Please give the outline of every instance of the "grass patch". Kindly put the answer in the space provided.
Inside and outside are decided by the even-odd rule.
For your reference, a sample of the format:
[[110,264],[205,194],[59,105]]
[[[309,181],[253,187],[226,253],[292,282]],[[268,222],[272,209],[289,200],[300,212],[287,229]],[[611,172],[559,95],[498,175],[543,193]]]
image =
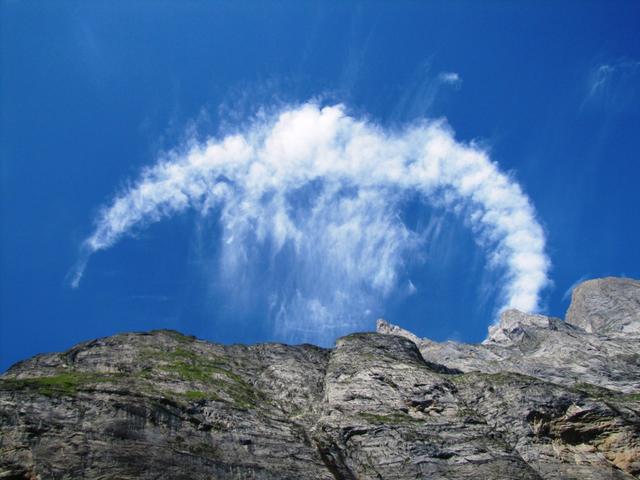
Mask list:
[[251,385],[244,381],[238,382],[234,382],[222,380],[215,380],[211,383],[216,386],[218,390],[227,394],[230,398],[234,406],[244,409],[249,409],[257,407],[260,401],[264,399],[262,394],[254,389]]
[[184,396],[189,400],[204,400],[210,398],[211,398],[211,394],[206,392],[202,392],[199,390],[190,390],[187,392],[185,392]]
[[602,387],[584,382],[577,382],[572,387],[573,390],[587,395],[592,398],[603,400],[612,400],[625,402],[626,401],[631,401],[633,402],[640,401],[640,393],[624,393]]
[[164,362],[157,368],[173,375],[180,380],[201,383],[206,388],[202,391],[191,393],[193,400],[206,398],[219,400],[223,400],[223,392],[236,407],[245,409],[257,407],[260,397],[259,393],[245,380],[239,375],[231,371],[229,362],[226,358],[218,356],[205,356],[181,347],[168,352],[157,352],[156,358]]
[[1,379],[0,386],[3,390],[32,390],[42,395],[49,396],[70,396],[75,395],[77,391],[88,384],[106,382],[113,380],[114,375],[104,375],[75,372],[69,372],[51,376],[36,377],[20,379]]
[[415,418],[405,413],[401,412],[383,415],[373,414],[366,412],[360,412],[358,415],[370,423],[379,424],[397,424],[416,423],[420,423],[424,420]]

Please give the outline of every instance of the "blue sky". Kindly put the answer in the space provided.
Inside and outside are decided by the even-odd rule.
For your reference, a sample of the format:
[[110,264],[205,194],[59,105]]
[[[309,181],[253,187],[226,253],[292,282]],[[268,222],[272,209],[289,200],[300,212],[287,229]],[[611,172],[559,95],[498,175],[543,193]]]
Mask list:
[[568,290],[579,279],[609,275],[640,277],[640,225],[638,188],[640,132],[640,4],[636,2],[106,2],[45,2],[4,0],[0,5],[0,118],[1,196],[0,368],[39,352],[62,350],[81,340],[122,332],[169,327],[218,342],[303,341],[331,345],[336,336],[355,330],[370,330],[379,316],[429,338],[480,342],[499,310],[507,306],[535,306],[539,311],[562,317],[568,305]]

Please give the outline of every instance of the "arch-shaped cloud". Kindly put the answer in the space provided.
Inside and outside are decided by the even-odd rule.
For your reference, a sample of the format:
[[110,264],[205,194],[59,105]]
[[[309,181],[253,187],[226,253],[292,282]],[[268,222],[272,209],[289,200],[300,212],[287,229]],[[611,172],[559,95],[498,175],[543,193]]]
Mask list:
[[538,308],[540,290],[546,285],[550,262],[545,254],[545,236],[529,200],[515,180],[501,172],[485,151],[475,146],[457,142],[448,126],[442,121],[425,121],[398,131],[386,130],[374,124],[348,115],[342,105],[322,107],[315,104],[305,104],[257,121],[237,134],[196,144],[185,152],[172,152],[156,165],[143,171],[137,183],[122,193],[99,213],[93,233],[83,243],[83,253],[72,275],[72,285],[78,286],[90,254],[113,245],[133,228],[191,208],[206,212],[215,207],[221,210],[220,221],[223,226],[221,272],[231,278],[249,266],[251,243],[268,243],[275,253],[287,250],[296,260],[300,272],[285,299],[274,292],[272,307],[280,329],[315,329],[328,332],[340,322],[358,322],[348,313],[367,308],[367,295],[384,296],[396,286],[403,261],[420,246],[419,234],[406,228],[396,213],[399,204],[408,192],[420,194],[423,200],[460,211],[489,255],[491,265],[505,270],[501,307],[532,311]]

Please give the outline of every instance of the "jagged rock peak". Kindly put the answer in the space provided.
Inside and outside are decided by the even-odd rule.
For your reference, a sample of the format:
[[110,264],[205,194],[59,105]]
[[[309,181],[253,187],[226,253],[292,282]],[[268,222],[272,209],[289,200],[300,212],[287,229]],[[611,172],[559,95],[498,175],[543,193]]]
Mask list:
[[496,373],[506,371],[528,375],[566,386],[582,383],[589,383],[621,392],[634,393],[640,389],[640,356],[637,332],[640,327],[637,290],[640,282],[626,279],[604,279],[585,283],[577,287],[568,321],[537,314],[528,314],[512,309],[504,311],[498,323],[490,327],[487,339],[480,344],[467,344],[450,341],[441,343],[419,338],[402,328],[383,321],[378,322],[378,333],[399,335],[412,340],[417,344],[425,360],[452,369],[468,372]]
[[578,326],[591,333],[627,333],[640,334],[640,281],[626,278],[607,277],[599,279],[589,280],[580,284],[573,290],[571,304],[567,312],[565,320],[569,323]]
[[418,337],[412,333],[396,325],[390,323],[383,319],[378,319],[376,323],[376,332],[381,334],[401,336],[410,340],[417,344],[423,340]]
[[537,314],[528,314],[515,309],[509,309],[502,312],[499,323],[489,327],[488,337],[483,343],[495,342],[500,343],[510,342],[520,339],[527,329],[534,328],[549,328],[550,323],[561,322],[561,320]]

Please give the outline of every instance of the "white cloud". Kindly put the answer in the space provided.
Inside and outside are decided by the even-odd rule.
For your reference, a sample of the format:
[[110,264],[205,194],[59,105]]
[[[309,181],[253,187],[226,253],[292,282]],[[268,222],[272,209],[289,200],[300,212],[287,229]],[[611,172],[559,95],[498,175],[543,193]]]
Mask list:
[[438,78],[440,82],[456,86],[458,86],[462,83],[462,79],[457,72],[443,72],[439,74]]
[[[425,121],[408,126],[403,131],[387,131],[375,124],[348,115],[342,105],[323,107],[311,103],[283,110],[273,118],[257,120],[240,133],[194,145],[185,152],[171,152],[156,165],[143,171],[138,181],[115,198],[99,213],[93,233],[86,240],[70,282],[77,287],[91,253],[108,248],[133,229],[192,208],[204,213],[218,206],[223,230],[219,273],[229,286],[238,283],[256,260],[255,245],[268,246],[273,256],[288,256],[293,266],[287,275],[288,287],[270,295],[270,308],[278,331],[312,339],[361,325],[362,319],[354,312],[365,312],[400,285],[404,262],[420,251],[425,239],[405,226],[398,215],[399,204],[407,194],[418,194],[425,202],[442,206],[461,214],[487,252],[492,266],[504,270],[502,307],[534,312],[538,307],[540,290],[548,283],[549,260],[545,254],[545,236],[529,200],[515,180],[501,172],[483,149],[456,141],[450,128],[442,121]],[[274,279],[271,287],[276,290],[283,279]]]

